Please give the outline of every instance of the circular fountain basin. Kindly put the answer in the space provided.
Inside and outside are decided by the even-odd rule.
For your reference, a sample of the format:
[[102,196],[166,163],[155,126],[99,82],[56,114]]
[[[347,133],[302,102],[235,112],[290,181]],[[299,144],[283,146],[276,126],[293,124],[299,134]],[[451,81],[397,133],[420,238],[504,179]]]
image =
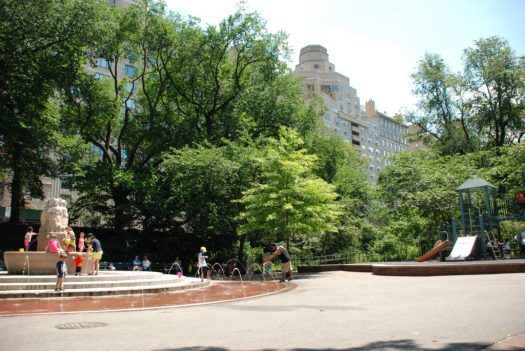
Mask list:
[[[9,274],[38,275],[56,274],[56,264],[59,259],[59,255],[56,253],[52,253],[40,251],[29,251],[25,252],[13,251],[6,251],[4,254],[4,262]],[[85,274],[90,273],[87,271],[92,269],[93,265],[91,257],[92,253],[81,253],[73,252],[68,254],[66,260],[67,270],[70,275],[75,273],[75,264],[73,260],[74,254],[80,254],[84,259],[82,267],[82,273]]]

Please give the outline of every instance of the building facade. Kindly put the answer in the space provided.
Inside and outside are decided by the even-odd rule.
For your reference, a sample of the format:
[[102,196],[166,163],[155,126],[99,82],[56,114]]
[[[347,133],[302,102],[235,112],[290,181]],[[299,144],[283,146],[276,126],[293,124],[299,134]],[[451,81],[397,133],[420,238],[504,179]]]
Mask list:
[[294,71],[295,75],[302,78],[303,87],[308,96],[318,95],[322,98],[325,105],[324,124],[326,128],[339,135],[348,143],[359,149],[362,155],[368,160],[369,166],[368,178],[371,183],[375,183],[381,170],[388,162],[385,158],[396,152],[406,150],[408,146],[406,136],[407,128],[403,124],[384,114],[376,111],[374,100],[369,100],[363,108],[355,88],[350,85],[350,79],[344,75],[336,71],[334,64],[330,62],[327,49],[320,45],[310,45],[301,49],[299,59]]

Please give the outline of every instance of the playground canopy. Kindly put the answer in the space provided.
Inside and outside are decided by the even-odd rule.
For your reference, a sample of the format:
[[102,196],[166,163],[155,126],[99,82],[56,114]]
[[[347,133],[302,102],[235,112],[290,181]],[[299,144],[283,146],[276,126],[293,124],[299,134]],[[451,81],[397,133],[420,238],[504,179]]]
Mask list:
[[470,189],[481,188],[486,187],[496,189],[497,187],[485,180],[480,178],[475,178],[471,179],[468,179],[455,190],[459,191],[470,190]]

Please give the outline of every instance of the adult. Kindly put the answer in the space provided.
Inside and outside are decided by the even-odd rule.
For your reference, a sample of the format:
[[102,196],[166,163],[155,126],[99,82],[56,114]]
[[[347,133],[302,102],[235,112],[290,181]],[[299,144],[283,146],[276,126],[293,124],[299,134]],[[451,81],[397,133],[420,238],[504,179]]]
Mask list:
[[141,263],[142,263],[138,255],[136,255],[132,262],[133,265],[132,270],[135,271],[141,271],[142,269]]
[[148,260],[148,256],[145,255],[142,261],[142,267],[143,269],[148,271],[151,270],[151,263],[149,259]]
[[286,278],[289,281],[293,279],[292,276],[291,258],[289,252],[283,247],[272,242],[271,247],[274,252],[270,259],[272,262],[276,259],[279,258],[281,262],[281,271],[282,277],[279,282],[284,282]]
[[92,274],[98,275],[99,271],[100,260],[101,260],[103,253],[101,245],[99,240],[95,237],[93,233],[88,233],[87,237],[88,243],[88,251],[92,252],[93,267],[93,271],[89,273]]
[[198,254],[198,264],[197,262],[198,272],[201,279],[201,283],[204,279],[205,274],[209,279],[209,271],[207,263],[208,255],[205,247],[204,246],[200,248],[200,252]]

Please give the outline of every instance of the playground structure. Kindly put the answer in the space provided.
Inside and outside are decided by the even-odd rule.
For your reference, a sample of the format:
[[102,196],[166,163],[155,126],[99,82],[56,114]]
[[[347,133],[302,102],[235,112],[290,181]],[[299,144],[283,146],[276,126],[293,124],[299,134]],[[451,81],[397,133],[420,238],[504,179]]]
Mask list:
[[[461,229],[458,229],[456,219],[452,218],[445,231],[438,228],[441,244],[436,246],[424,255],[418,258],[419,263],[441,254],[443,260],[451,261],[458,260],[486,259],[490,256],[495,260],[503,257],[500,223],[507,220],[525,220],[525,201],[520,201],[524,197],[523,193],[518,193],[515,197],[509,198],[497,197],[497,187],[483,179],[475,178],[466,181],[457,188],[458,196]],[[443,252],[450,247],[441,243],[449,240],[452,245],[452,250],[448,256],[444,257]]]

